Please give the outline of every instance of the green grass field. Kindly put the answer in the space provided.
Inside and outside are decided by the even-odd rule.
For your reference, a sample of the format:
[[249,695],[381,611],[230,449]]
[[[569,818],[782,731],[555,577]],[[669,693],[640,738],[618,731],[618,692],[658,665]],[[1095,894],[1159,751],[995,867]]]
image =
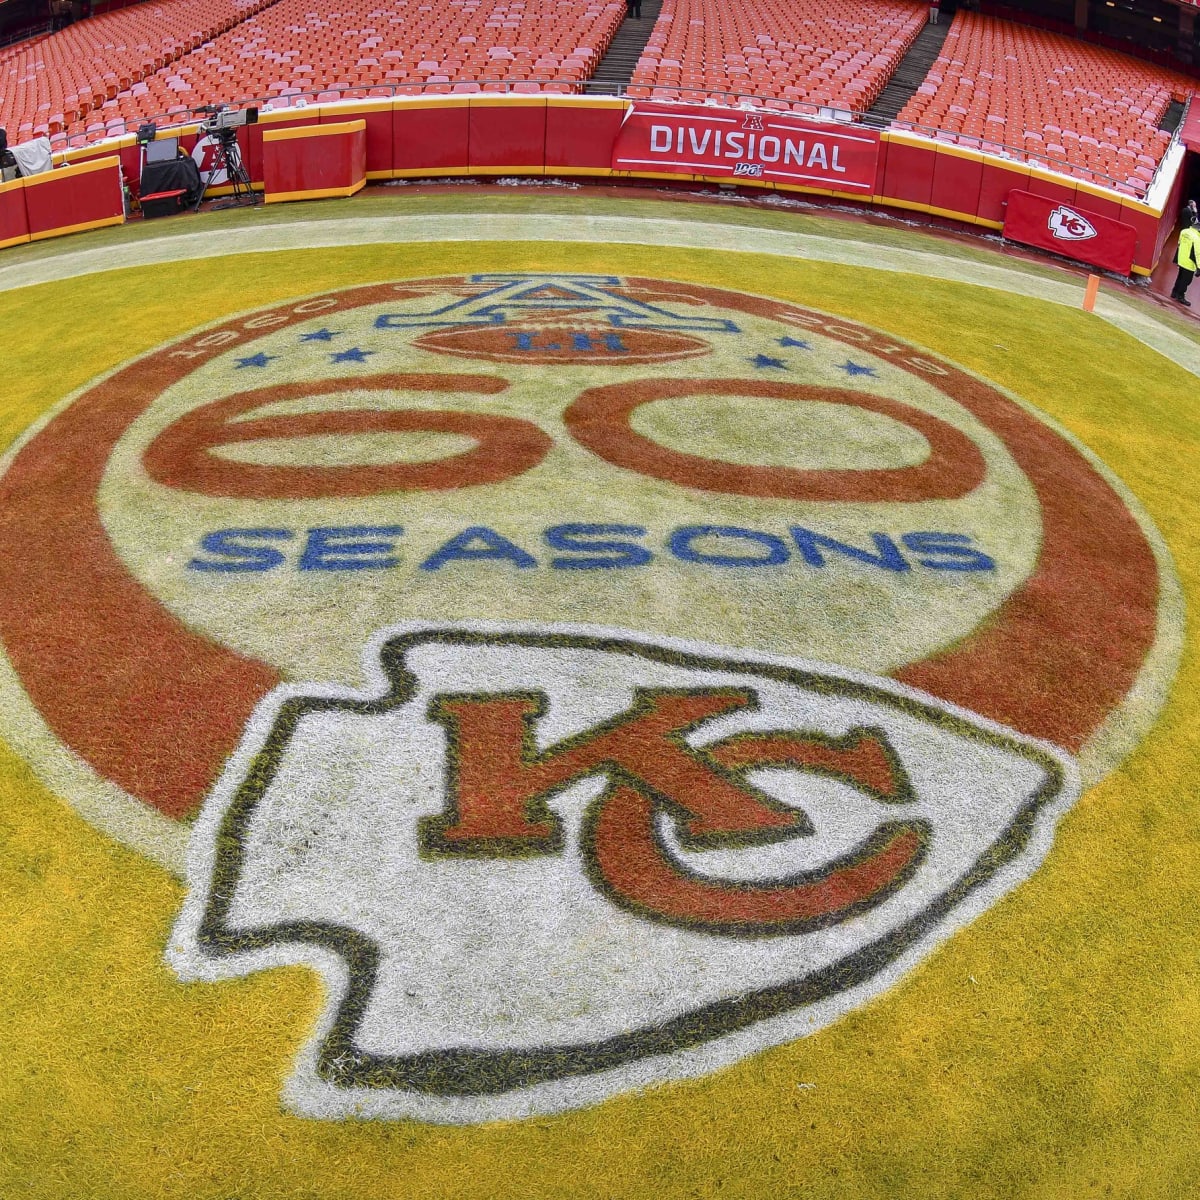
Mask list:
[[[1059,824],[1044,864],[893,983],[823,1028],[686,1080],[656,1082],[555,1114],[480,1123],[300,1116],[280,1096],[328,997],[311,969],[284,965],[220,983],[182,982],[163,957],[186,893],[182,857],[190,823],[148,816],[60,732],[122,685],[119,674],[80,683],[52,633],[25,636],[18,594],[0,612],[0,888],[3,910],[0,1196],[128,1198],[605,1197],[1186,1197],[1198,1172],[1195,1093],[1200,1085],[1199,656],[1191,616],[1200,593],[1200,422],[1194,402],[1200,353],[1196,329],[1107,280],[1097,314],[1082,313],[1079,276],[914,230],[810,212],[569,191],[374,189],[360,198],[130,226],[0,254],[0,327],[7,333],[0,443],[9,450],[0,498],[0,532],[15,546],[21,522],[72,513],[81,478],[48,456],[38,500],[19,509],[8,484],[34,429],[133,358],[234,325],[230,317],[364,285],[512,272],[649,278],[671,285],[654,304],[682,313],[679,288],[725,289],[855,323],[963,369],[1070,442],[1133,511],[1158,564],[1157,636],[1135,681],[1080,752],[1085,790]],[[669,563],[587,580],[483,562],[423,577],[415,559],[468,525],[494,525],[525,549],[551,520],[601,520],[663,532],[675,524],[784,530],[799,520],[851,542],[864,530],[967,528],[1013,567],[1009,590],[1051,553],[1020,471],[974,427],[995,493],[897,506],[722,497],[599,462],[568,441],[562,397],[594,383],[588,366],[525,366],[413,357],[405,370],[503,374],[507,393],[418,403],[540,424],[553,446],[524,491],[502,482],[427,495],[242,501],[210,493],[176,499],[146,477],[139,455],[181,412],[233,390],[342,370],[320,339],[308,359],[288,358],[264,324],[265,366],[236,367],[236,348],[123,430],[98,406],[95,431],[117,447],[96,486],[100,530],[137,583],[193,635],[268,664],[284,682],[330,679],[351,687],[364,633],[399,619],[580,620],[836,662],[847,669],[894,675],[931,628],[940,654],[991,628],[1000,599],[968,603],[969,576],[941,577],[913,600],[849,563],[839,585],[792,592],[782,577]],[[679,453],[776,468],[919,461],[922,442],[895,442],[895,417],[800,419],[784,404],[681,402],[644,409],[633,429]],[[319,586],[286,563],[271,576],[193,580],[183,568],[206,529],[405,525],[402,587],[339,577]],[[1093,613],[1064,635],[1081,654],[1053,657],[1030,688],[1066,700],[1098,688],[1124,618],[1123,597],[1088,607],[1097,578],[1079,566],[1059,593],[1029,600]],[[752,365],[778,331],[761,316],[744,319],[745,346],[641,367],[645,377],[800,378],[802,327],[777,367]],[[84,523],[46,518],[38,536],[67,579],[91,577]],[[153,640],[112,610],[99,620],[83,601],[59,614],[66,632],[107,629],[133,659]],[[1057,513],[1054,536],[1107,561],[1097,499]],[[28,665],[48,662],[64,700],[61,721],[35,696]],[[409,459],[453,457],[466,442],[405,442]],[[867,359],[849,340],[830,344],[827,374]],[[259,461],[288,469],[313,450],[300,439]],[[113,739],[155,716],[133,693]],[[914,385],[900,400],[959,420]],[[382,342],[361,374],[395,369]],[[1059,661],[1090,662],[1096,673],[1062,678]],[[370,439],[338,453],[371,462]],[[994,691],[1012,687],[997,659]],[[371,407],[368,389],[345,403]]]

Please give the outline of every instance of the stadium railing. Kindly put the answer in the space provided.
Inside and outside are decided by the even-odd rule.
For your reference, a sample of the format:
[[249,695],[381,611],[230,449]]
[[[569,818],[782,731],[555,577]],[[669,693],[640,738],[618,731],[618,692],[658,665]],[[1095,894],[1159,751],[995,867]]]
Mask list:
[[[901,126],[870,113],[803,101],[788,101],[786,111],[820,120],[861,124],[874,129],[910,132],[943,144],[955,145],[1032,166],[1139,199],[1151,192],[1169,152],[1163,154],[1154,176],[1140,192],[1131,188],[1128,182],[1079,165],[1065,171],[1059,160],[990,138],[980,138],[905,121]],[[395,98],[414,94],[414,85],[380,85],[367,88],[327,86],[283,96],[275,95],[241,98],[228,104],[231,110],[254,106],[269,112],[323,103],[374,98]],[[633,101],[655,103],[653,98],[627,96],[625,86],[589,83],[585,94],[577,84],[560,83],[540,84],[534,92],[527,81],[481,79],[475,82],[479,89],[455,92],[456,85],[424,85],[418,94],[429,96],[506,94],[523,95],[580,95],[625,97]],[[120,119],[110,122],[102,139],[85,133],[54,139],[55,150],[73,150],[134,132],[139,125],[151,120],[161,127],[189,124],[201,118],[201,109],[175,105],[170,111],[133,120]],[[722,91],[705,93],[709,106],[759,109],[777,101],[774,97]]]

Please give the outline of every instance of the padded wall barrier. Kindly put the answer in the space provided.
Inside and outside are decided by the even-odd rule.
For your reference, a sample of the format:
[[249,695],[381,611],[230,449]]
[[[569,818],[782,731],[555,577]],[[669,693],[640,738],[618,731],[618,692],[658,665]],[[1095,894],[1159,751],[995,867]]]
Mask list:
[[547,99],[546,124],[545,165],[547,173],[558,175],[603,175],[609,172],[613,147],[629,105],[626,101],[550,95]]
[[360,118],[356,120],[287,128],[269,128],[263,133],[264,183],[265,198],[268,203],[352,196],[366,184],[366,121]]
[[24,180],[17,180],[0,184],[0,248],[28,242],[30,237],[24,190]]
[[984,157],[980,151],[949,145],[938,147],[933,163],[929,211],[935,215],[950,216],[964,212],[978,214],[984,171]]
[[[612,176],[612,151],[630,107],[645,108],[624,98],[486,94],[382,97],[261,112],[259,123],[239,129],[239,143],[252,180],[261,189],[264,180],[263,139],[266,130],[364,120],[367,179],[513,175]],[[1138,230],[1133,272],[1149,275],[1171,236],[1179,210],[1182,168],[1161,208],[1037,166],[1010,160],[983,147],[967,146],[898,129],[880,134],[875,183],[869,201],[877,205],[926,213],[993,230],[1003,229],[1008,194],[1018,189],[1127,223]],[[58,161],[79,164],[116,153],[135,190],[140,156],[131,136],[59,155]],[[841,195],[818,186],[759,180],[741,163],[721,182],[822,195]],[[181,134],[183,148],[190,153],[198,141],[202,171],[207,151],[198,126],[194,124],[159,132],[159,137]],[[661,177],[648,171],[621,171],[621,176]]]
[[1001,229],[1005,219],[1006,198],[1013,189],[1026,189],[1030,173],[1030,165],[984,156],[975,223],[993,229]]
[[22,180],[30,240],[37,240],[125,222],[124,203],[119,156],[109,156],[42,173]]
[[1134,226],[1078,204],[1071,204],[1030,191],[1015,190],[1010,193],[1004,235],[1008,239],[1056,253],[1095,267],[1121,274],[1129,274],[1138,237]]
[[365,130],[366,178],[370,180],[390,179],[393,175],[394,139],[393,102],[391,98],[376,98],[322,106],[320,124],[338,123],[362,119]]
[[468,148],[469,168],[471,174],[499,175],[516,173],[540,175],[545,171],[546,125],[546,98],[542,96],[496,96],[471,98],[469,106]]
[[393,134],[394,140],[393,177],[435,177],[467,174],[470,119],[469,99],[464,97],[397,99],[393,111]]

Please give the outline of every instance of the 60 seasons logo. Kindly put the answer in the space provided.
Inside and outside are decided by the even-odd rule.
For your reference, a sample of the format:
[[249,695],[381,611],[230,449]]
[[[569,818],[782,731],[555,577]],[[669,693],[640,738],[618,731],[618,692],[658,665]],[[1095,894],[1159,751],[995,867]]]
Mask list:
[[876,994],[1037,867],[1081,782],[1100,777],[1152,722],[1173,667],[1172,574],[1155,535],[1116,480],[1076,445],[995,387],[884,333],[767,298],[649,279],[501,274],[357,287],[229,321],[123,366],[68,402],[10,453],[0,488],[3,731],[83,814],[180,872],[190,889],[165,954],[183,980],[213,980],[300,962],[324,976],[328,1003],[285,1088],[289,1106],[315,1116],[376,1115],[463,1123],[561,1110],[656,1081],[695,1075],[813,1031]]

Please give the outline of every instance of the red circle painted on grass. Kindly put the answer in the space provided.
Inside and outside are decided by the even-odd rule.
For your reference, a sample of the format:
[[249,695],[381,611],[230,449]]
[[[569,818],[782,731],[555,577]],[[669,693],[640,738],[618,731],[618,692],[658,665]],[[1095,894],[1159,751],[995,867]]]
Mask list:
[[[117,556],[98,512],[97,496],[109,459],[127,428],[168,388],[205,363],[272,330],[410,294],[401,285],[368,285],[229,322],[194,341],[187,339],[126,365],[79,396],[18,450],[0,483],[0,635],[23,686],[56,736],[104,777],[172,818],[194,811],[233,749],[255,704],[281,679],[276,670],[190,630],[151,595]],[[1080,451],[996,388],[881,332],[776,301],[707,287],[633,278],[628,293],[722,307],[806,328],[883,357],[938,388],[997,434],[1035,489],[1041,506],[1044,542],[1036,570],[984,624],[943,652],[895,672],[895,678],[1031,735],[1077,750],[1128,692],[1155,638],[1158,568],[1146,537],[1120,497]],[[435,284],[450,289],[465,281],[445,278]]]
[[[911,502],[961,498],[979,486],[987,473],[984,458],[976,444],[962,432],[934,416],[888,398],[840,389],[755,380],[682,379],[674,380],[641,380],[586,389],[567,409],[563,420],[572,434],[582,445],[613,465],[676,484],[729,494],[810,501]],[[902,468],[870,470],[803,469],[731,463],[673,450],[633,430],[630,421],[638,407],[658,401],[700,396],[733,396],[846,405],[886,416],[919,432],[930,445],[930,455],[921,463]]]
[[414,340],[414,346],[441,354],[475,360],[575,366],[580,364],[619,365],[658,363],[712,354],[711,346],[699,338],[685,334],[633,329],[616,330],[593,327],[580,330],[552,326],[535,331],[514,331],[504,326],[488,326],[434,331]]
[[[509,387],[506,380],[486,376],[405,373],[288,384],[243,392],[193,409],[160,433],[143,454],[143,464],[151,478],[166,486],[211,496],[245,499],[304,499],[365,496],[383,492],[452,489],[501,482],[534,467],[544,459],[554,442],[533,423],[510,416],[449,411],[359,409],[265,416],[250,420],[235,419],[269,403],[367,391],[393,391],[495,395]],[[426,462],[400,462],[370,466],[275,466],[232,461],[211,453],[221,446],[303,437],[415,432],[449,433],[470,437],[478,443],[467,451]]]

